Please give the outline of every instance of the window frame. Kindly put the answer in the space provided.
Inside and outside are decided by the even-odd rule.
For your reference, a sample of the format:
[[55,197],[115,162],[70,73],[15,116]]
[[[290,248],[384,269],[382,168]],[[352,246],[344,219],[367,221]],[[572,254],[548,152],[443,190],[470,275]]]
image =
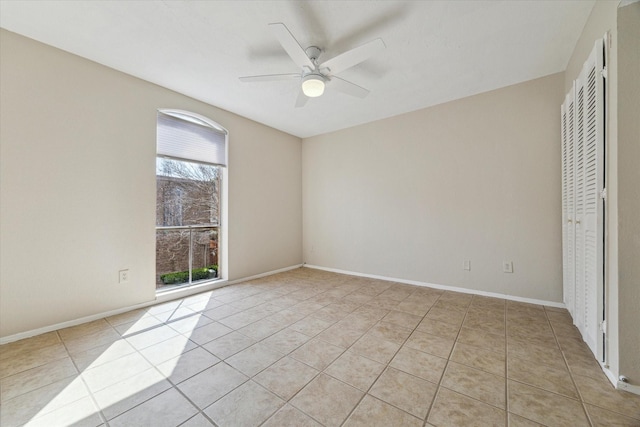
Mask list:
[[[156,121],[156,132],[158,133],[161,113],[196,125],[209,127],[224,136],[223,147],[223,161],[214,163],[204,162],[200,160],[158,153],[158,134],[156,138],[156,165],[159,158],[205,165],[219,168],[219,176],[218,219],[216,223],[179,226],[158,226],[156,217],[156,246],[157,244],[157,231],[162,230],[176,230],[183,229],[189,231],[189,270],[188,282],[173,286],[167,285],[156,288],[156,294],[176,289],[208,284],[225,279],[226,265],[226,227],[224,226],[226,217],[226,192],[227,188],[228,140],[229,134],[227,130],[216,122],[202,115],[188,111],[175,109],[158,109],[158,117]],[[193,281],[193,236],[195,232],[202,231],[209,229],[217,231],[216,250],[218,270],[215,278]],[[156,183],[158,175],[156,166]]]

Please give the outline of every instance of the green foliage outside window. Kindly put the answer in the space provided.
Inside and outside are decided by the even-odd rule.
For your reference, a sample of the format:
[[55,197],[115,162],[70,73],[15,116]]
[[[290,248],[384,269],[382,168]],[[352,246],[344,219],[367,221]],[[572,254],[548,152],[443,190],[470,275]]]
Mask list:
[[[174,284],[187,283],[189,280],[189,271],[183,271],[179,272],[175,272],[164,274],[160,276],[161,281],[166,285]],[[192,270],[192,281],[207,279],[217,277],[218,265],[213,265],[206,267]]]

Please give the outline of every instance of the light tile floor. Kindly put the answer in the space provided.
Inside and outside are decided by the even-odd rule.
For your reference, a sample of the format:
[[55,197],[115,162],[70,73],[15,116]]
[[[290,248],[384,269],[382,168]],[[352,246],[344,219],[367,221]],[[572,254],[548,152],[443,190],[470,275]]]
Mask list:
[[566,310],[349,276],[302,268],[37,336],[0,347],[0,425],[7,427],[24,425],[37,426],[274,426],[640,426],[640,396],[613,389],[579,335]]

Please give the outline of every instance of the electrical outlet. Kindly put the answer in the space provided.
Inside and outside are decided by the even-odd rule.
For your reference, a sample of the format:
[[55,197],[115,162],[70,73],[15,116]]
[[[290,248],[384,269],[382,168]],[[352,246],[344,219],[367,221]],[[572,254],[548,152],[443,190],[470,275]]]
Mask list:
[[470,260],[464,260],[463,263],[463,269],[467,271],[470,271]]
[[503,272],[506,273],[513,273],[513,263],[510,261],[503,261]]
[[127,269],[123,270],[120,270],[119,273],[119,279],[118,283],[128,283],[129,279],[129,270]]

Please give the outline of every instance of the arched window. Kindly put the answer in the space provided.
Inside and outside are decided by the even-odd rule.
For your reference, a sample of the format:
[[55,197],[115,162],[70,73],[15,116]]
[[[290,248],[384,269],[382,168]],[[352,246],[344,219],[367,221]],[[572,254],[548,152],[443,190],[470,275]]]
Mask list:
[[221,208],[222,169],[226,166],[227,131],[214,122],[197,114],[176,110],[159,110],[157,123],[156,196],[156,284],[159,291],[216,279],[221,276],[218,268]]

